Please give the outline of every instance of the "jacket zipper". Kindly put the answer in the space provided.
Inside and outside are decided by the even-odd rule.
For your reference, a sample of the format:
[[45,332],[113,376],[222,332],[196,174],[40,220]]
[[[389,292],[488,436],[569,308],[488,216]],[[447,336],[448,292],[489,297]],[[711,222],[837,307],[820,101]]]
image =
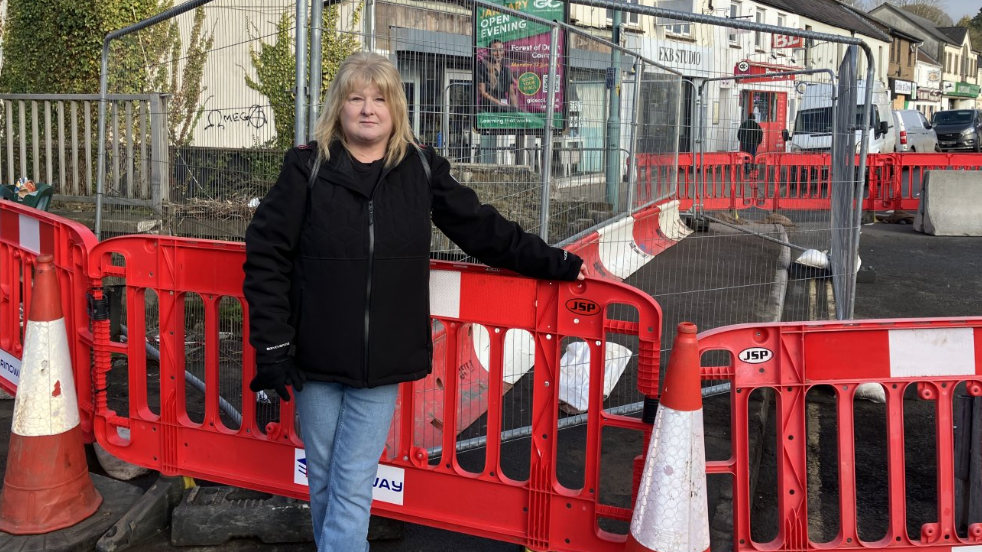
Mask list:
[[374,273],[374,260],[375,240],[374,217],[374,196],[377,190],[382,184],[387,175],[391,170],[391,168],[384,168],[369,197],[368,210],[369,252],[368,263],[368,271],[364,328],[364,366],[365,384],[369,386],[370,366],[370,318],[372,294],[372,284]]
[[370,350],[370,317],[372,292],[373,270],[375,240],[374,217],[374,200],[372,196],[368,204],[368,216],[369,246],[368,269],[365,316],[364,323],[364,373],[366,386],[369,382]]

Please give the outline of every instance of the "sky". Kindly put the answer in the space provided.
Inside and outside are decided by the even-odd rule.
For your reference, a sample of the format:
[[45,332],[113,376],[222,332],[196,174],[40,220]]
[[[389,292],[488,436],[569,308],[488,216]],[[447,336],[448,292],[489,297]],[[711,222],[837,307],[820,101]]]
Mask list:
[[955,23],[965,15],[972,17],[979,13],[979,10],[982,9],[982,0],[944,0],[946,7],[946,11],[951,17]]

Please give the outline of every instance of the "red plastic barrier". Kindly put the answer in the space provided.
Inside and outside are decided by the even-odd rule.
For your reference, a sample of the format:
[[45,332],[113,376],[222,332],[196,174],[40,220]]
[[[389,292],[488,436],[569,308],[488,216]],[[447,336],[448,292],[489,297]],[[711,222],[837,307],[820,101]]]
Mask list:
[[[720,358],[720,350],[728,354],[729,364],[702,368],[703,379],[732,381],[731,406],[733,443],[731,459],[707,461],[707,474],[730,474],[733,482],[733,550],[767,550],[800,551],[827,549],[867,550],[873,547],[949,551],[960,545],[982,546],[982,523],[972,523],[961,533],[956,525],[955,480],[953,397],[959,384],[964,383],[967,395],[982,398],[982,318],[951,319],[883,320],[730,326],[709,331],[699,336],[700,354]],[[859,446],[854,435],[857,421],[852,405],[858,388],[863,382],[881,385],[886,399],[886,449],[888,512],[886,534],[874,542],[861,541],[858,525],[856,454]],[[809,487],[808,434],[807,393],[818,385],[836,394],[835,425],[839,437],[834,445],[838,467],[838,534],[828,542],[816,543],[809,535],[809,519],[824,513],[809,514],[810,494],[822,491]],[[755,542],[751,535],[748,443],[750,396],[760,388],[774,391],[777,435],[777,496],[756,498],[778,506],[777,537],[769,542]],[[909,535],[906,503],[904,392],[915,387],[919,400],[934,401],[937,505],[934,519]],[[968,488],[966,493],[976,496],[982,489]]]
[[[692,153],[678,153],[677,186],[674,197],[680,200],[680,211],[690,210],[697,197],[707,210],[726,210],[736,208],[736,198],[747,179],[744,174],[744,166],[751,158],[748,153],[740,152],[709,152],[704,154]],[[675,154],[639,154],[637,158],[638,180],[635,205],[644,205],[649,201],[671,196],[671,166],[675,161]],[[704,167],[702,171],[695,171],[696,166]]]
[[[769,210],[791,209],[814,210],[829,210],[829,192],[831,184],[831,153],[766,153],[755,156],[753,169],[748,175],[743,169],[750,155],[740,152],[713,152],[704,154],[680,153],[678,159],[676,198],[681,202],[680,209],[685,211],[698,201],[707,210],[736,210],[753,207]],[[865,182],[864,209],[875,211],[900,210],[917,211],[924,175],[928,170],[982,170],[982,154],[968,153],[902,153],[898,154],[871,154],[867,156],[867,175]],[[675,160],[675,154],[638,154],[638,184],[636,201],[640,202],[671,193],[671,167]]]
[[[575,253],[584,260],[588,276],[622,281],[639,269],[652,258],[674,245],[691,231],[680,220],[678,201],[670,200],[652,204],[606,226],[601,230],[592,232],[564,247],[569,251]],[[629,235],[617,230],[629,227],[631,231]]]
[[[680,209],[684,211],[690,208],[693,203],[697,201],[707,210],[732,210],[737,208],[737,198],[743,195],[743,189],[749,179],[745,172],[745,165],[753,160],[749,154],[742,152],[721,152],[723,153],[679,154],[680,173],[685,174],[685,180],[679,184]],[[691,170],[682,170],[682,166],[691,168]]]
[[[86,297],[90,288],[87,276],[87,253],[96,243],[95,236],[85,226],[57,216],[9,201],[0,201],[0,387],[13,394],[16,390],[23,350],[24,322],[29,314],[34,268],[38,254],[49,253],[53,255],[61,288],[62,306],[69,338],[69,350],[74,366],[89,366],[93,338],[89,330]],[[81,425],[87,440],[92,440],[92,416],[94,408],[91,402],[92,387],[88,372],[75,370],[75,381],[81,415]]]
[[[443,329],[435,343],[434,374],[421,382],[402,385],[397,414],[379,472],[385,493],[376,495],[375,510],[387,516],[511,542],[542,550],[612,552],[623,549],[624,537],[600,530],[598,518],[630,521],[631,509],[601,502],[600,485],[601,435],[613,427],[647,432],[650,427],[639,420],[603,412],[604,345],[612,333],[637,335],[638,388],[647,396],[657,396],[661,314],[654,300],[632,288],[608,281],[568,282],[537,281],[478,266],[433,262],[431,276],[433,315]],[[260,419],[260,410],[272,408],[258,404],[247,386],[254,373],[255,354],[247,344],[247,327],[242,327],[241,360],[230,361],[228,352],[237,346],[221,336],[225,321],[240,311],[240,323],[249,317],[241,296],[243,247],[239,244],[149,236],[126,236],[97,244],[90,255],[90,273],[125,281],[128,342],[110,341],[108,320],[96,322],[96,434],[101,444],[119,458],[169,474],[182,474],[277,494],[306,498],[305,461],[292,403],[279,403],[275,417]],[[589,399],[583,488],[565,487],[556,476],[561,355],[568,339],[582,340],[591,348]],[[527,480],[511,479],[500,467],[504,413],[504,357],[508,330],[525,330],[533,336],[534,370],[525,376],[531,389],[531,444]],[[486,404],[485,466],[475,473],[457,461],[458,434],[474,418],[463,407]],[[185,331],[188,299],[192,294],[203,303],[203,339],[190,340]],[[147,359],[145,336],[148,322],[159,323],[159,376]],[[490,342],[487,372],[476,360],[472,335],[477,324],[487,329]],[[186,369],[206,383],[201,413],[189,400]],[[126,412],[110,410],[112,382],[124,378],[128,395]],[[637,310],[637,323],[611,319],[607,309],[610,304],[628,305]],[[126,374],[115,374],[111,355],[126,355]],[[241,410],[241,422],[231,421],[222,400]],[[203,347],[200,364],[188,361],[188,350]],[[128,439],[121,436],[120,428],[129,428]],[[489,524],[488,507],[496,512]]]
[[896,154],[876,156],[885,158],[885,166],[889,167],[884,173],[882,185],[877,194],[873,196],[874,203],[873,207],[877,210],[904,210],[913,212],[917,210],[922,189],[922,185],[926,172],[932,170],[982,170],[982,153],[898,153]]

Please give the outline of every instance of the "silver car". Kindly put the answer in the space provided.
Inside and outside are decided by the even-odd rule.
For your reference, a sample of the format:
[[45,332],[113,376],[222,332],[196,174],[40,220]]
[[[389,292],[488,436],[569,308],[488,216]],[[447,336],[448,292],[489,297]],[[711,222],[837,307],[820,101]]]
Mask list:
[[893,110],[894,128],[896,135],[895,152],[932,152],[939,151],[937,134],[931,124],[923,114],[916,110]]

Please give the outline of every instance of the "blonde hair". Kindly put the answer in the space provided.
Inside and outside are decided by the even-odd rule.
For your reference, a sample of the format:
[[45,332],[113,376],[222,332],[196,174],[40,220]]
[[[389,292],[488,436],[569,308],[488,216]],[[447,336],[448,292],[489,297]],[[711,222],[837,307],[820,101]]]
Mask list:
[[321,114],[316,123],[313,136],[318,142],[320,157],[330,159],[329,149],[332,142],[338,141],[349,150],[344,134],[340,117],[344,103],[351,92],[369,85],[376,87],[385,99],[392,122],[392,133],[388,140],[385,158],[385,166],[390,167],[399,162],[406,154],[408,147],[416,147],[408,119],[407,101],[398,71],[391,61],[378,54],[366,52],[356,52],[344,60],[328,88]]

